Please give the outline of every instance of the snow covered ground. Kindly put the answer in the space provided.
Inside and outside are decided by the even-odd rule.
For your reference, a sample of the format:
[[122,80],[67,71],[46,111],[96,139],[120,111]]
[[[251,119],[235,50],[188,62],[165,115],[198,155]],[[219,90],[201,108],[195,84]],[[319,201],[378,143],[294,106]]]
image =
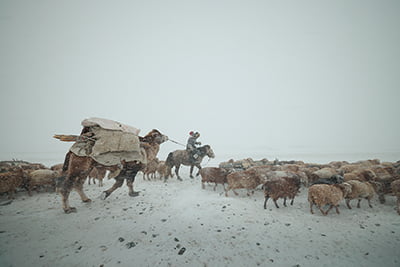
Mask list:
[[[76,192],[71,192],[70,203],[78,209],[77,213],[63,214],[60,196],[54,193],[34,193],[31,198],[23,192],[19,192],[16,199],[9,205],[0,206],[0,266],[200,266],[400,266],[400,218],[395,211],[395,198],[388,195],[386,204],[381,204],[375,199],[371,210],[364,201],[359,209],[348,210],[343,203],[340,208],[341,214],[336,214],[334,210],[327,216],[323,216],[317,211],[314,215],[310,214],[307,199],[307,189],[303,188],[292,206],[277,208],[269,201],[267,210],[263,210],[263,193],[259,191],[249,198],[243,190],[238,197],[231,193],[229,197],[225,197],[220,186],[214,192],[211,185],[202,190],[199,177],[190,180],[187,167],[182,167],[180,172],[185,181],[179,182],[174,178],[165,183],[160,180],[144,181],[140,173],[136,179],[135,190],[140,190],[140,197],[129,198],[125,184],[104,201],[99,198],[101,192],[112,185],[113,180],[106,180],[103,188],[96,185],[85,185],[85,190],[93,203],[82,203]],[[0,203],[4,203],[8,200],[3,196]]]

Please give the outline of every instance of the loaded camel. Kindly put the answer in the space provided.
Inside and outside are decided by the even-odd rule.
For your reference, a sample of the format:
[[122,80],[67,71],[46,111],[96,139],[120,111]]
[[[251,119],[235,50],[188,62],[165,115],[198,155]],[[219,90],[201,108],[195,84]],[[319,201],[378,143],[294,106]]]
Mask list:
[[[83,202],[91,202],[84,192],[83,187],[84,182],[90,172],[94,167],[99,168],[105,168],[113,172],[120,172],[114,177],[115,181],[112,187],[102,193],[101,198],[104,200],[114,191],[121,186],[126,178],[129,191],[128,195],[133,197],[138,196],[138,192],[133,191],[133,185],[137,172],[145,167],[145,163],[137,160],[131,161],[122,160],[120,163],[110,166],[105,166],[97,162],[91,156],[79,156],[70,151],[66,155],[63,167],[64,176],[58,181],[58,191],[62,197],[62,207],[65,213],[76,212],[76,208],[70,206],[68,201],[70,193],[74,188],[78,193]],[[144,161],[148,162],[154,159],[159,151],[160,147],[160,144],[168,140],[168,136],[161,134],[158,130],[154,129],[143,137],[139,137],[141,152],[145,159]]]

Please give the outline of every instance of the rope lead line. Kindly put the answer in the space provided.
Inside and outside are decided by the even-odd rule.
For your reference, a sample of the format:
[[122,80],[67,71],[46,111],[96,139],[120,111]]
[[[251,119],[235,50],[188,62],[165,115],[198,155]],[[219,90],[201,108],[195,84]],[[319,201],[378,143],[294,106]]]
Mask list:
[[176,141],[175,141],[171,139],[167,139],[170,141],[177,144],[185,147],[185,145]]

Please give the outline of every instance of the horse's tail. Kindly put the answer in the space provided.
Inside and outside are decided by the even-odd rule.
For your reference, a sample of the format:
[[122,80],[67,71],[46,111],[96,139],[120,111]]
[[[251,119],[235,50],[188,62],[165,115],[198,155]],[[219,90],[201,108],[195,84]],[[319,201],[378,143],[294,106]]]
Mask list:
[[68,170],[69,163],[70,159],[70,154],[73,153],[69,151],[66,155],[65,158],[64,163],[62,168],[62,172],[64,172]]
[[165,164],[169,167],[172,168],[174,164],[173,156],[173,152],[170,152],[167,157]]

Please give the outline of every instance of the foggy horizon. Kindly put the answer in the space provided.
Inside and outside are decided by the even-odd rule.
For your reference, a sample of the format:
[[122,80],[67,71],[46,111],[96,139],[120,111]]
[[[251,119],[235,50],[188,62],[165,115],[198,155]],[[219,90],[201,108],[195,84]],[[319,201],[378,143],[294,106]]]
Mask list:
[[[79,2],[42,0],[44,1],[1,1],[0,6],[1,60],[0,65],[1,73],[0,114],[3,125],[0,141],[0,160],[10,160],[24,153],[33,155],[56,154],[61,160],[72,144],[53,139],[53,134],[80,134],[82,120],[91,117],[107,118],[139,128],[141,136],[156,128],[174,140],[185,144],[190,130],[201,132],[200,142],[211,145],[217,155],[227,155],[221,160],[230,159],[229,155],[273,155],[305,153],[363,153],[373,156],[388,152],[392,160],[400,160],[399,122],[400,71],[400,2],[396,1],[295,1],[288,3],[272,1],[220,1],[216,2],[166,1],[91,1]],[[161,146],[160,155],[164,156],[169,152],[184,147],[168,142]]]

